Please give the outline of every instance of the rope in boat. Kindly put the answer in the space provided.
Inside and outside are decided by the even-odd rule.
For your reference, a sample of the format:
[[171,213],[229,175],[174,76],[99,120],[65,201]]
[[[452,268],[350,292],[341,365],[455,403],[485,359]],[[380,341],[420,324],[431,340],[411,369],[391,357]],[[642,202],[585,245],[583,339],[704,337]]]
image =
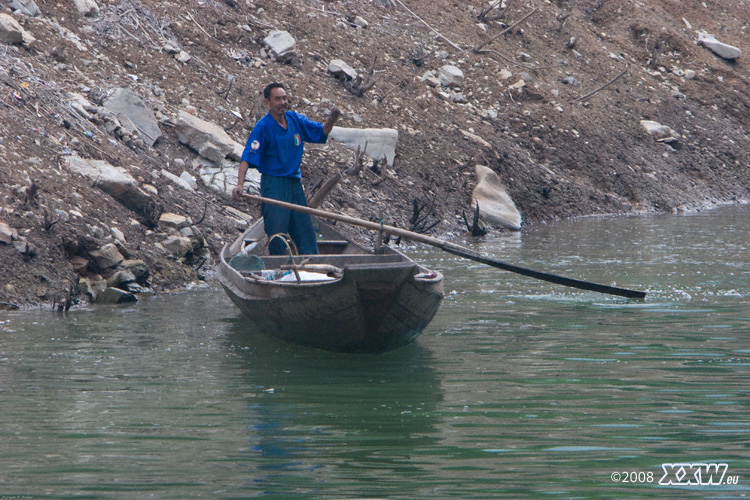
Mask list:
[[287,249],[289,256],[289,264],[292,264],[292,270],[294,273],[297,280],[298,284],[301,283],[301,278],[297,269],[294,263],[294,255],[298,254],[297,248],[293,240],[287,234],[283,233],[276,233],[270,237],[266,243],[266,250],[268,251],[271,241],[275,238],[280,238],[284,243]]

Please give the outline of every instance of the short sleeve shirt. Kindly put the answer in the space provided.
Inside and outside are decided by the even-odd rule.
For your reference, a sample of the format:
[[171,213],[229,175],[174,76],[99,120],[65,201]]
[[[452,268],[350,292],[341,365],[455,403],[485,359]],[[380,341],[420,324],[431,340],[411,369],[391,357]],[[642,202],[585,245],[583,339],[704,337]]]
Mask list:
[[300,166],[303,153],[303,142],[320,143],[326,142],[327,138],[323,131],[323,125],[293,111],[286,111],[287,129],[282,128],[269,113],[259,120],[251,132],[243,152],[242,160],[247,162],[253,167],[258,169],[260,173],[277,177],[288,177],[301,178]]

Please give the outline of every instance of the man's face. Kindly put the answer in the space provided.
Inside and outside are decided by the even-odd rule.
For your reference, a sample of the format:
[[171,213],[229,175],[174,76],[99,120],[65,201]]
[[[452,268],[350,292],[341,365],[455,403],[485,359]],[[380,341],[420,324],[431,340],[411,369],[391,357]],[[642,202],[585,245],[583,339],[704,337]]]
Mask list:
[[269,98],[265,100],[265,104],[271,113],[273,115],[278,116],[282,115],[286,112],[288,105],[288,97],[286,91],[282,88],[273,88]]

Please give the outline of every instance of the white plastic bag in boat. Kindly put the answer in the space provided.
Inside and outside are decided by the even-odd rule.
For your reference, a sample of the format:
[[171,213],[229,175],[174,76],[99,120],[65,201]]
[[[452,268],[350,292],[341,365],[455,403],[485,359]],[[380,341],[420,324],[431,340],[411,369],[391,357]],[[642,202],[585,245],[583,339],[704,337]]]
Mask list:
[[[300,278],[301,283],[302,282],[327,281],[331,281],[336,279],[335,277],[331,277],[326,274],[306,271],[298,271]],[[289,273],[275,281],[288,282],[296,282],[297,278],[293,272]]]

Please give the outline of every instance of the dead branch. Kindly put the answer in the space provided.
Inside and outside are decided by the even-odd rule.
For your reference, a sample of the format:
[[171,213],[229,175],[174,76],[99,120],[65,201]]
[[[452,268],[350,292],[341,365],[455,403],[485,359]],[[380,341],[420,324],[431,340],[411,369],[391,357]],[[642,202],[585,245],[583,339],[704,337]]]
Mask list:
[[340,172],[338,172],[324,182],[310,199],[308,202],[308,206],[315,208],[321,205],[323,201],[338,183],[342,176]]
[[37,206],[37,197],[39,190],[39,183],[38,185],[34,179],[25,191],[24,204],[25,207]]
[[[380,184],[389,178],[389,174],[386,163],[385,159],[380,160],[383,164],[380,169],[381,173],[379,178],[377,180],[373,181],[372,186],[376,186]],[[377,167],[378,162],[377,161],[373,167]],[[377,173],[373,170],[372,171],[373,173]]]
[[354,153],[354,157],[353,162],[351,167],[344,172],[351,175],[358,175],[362,169],[363,165],[363,156],[367,149],[367,143],[366,141],[363,151],[359,145]]
[[503,0],[497,0],[494,2],[490,2],[487,8],[486,8],[477,16],[480,21],[485,22],[486,22],[486,17],[489,12],[500,5],[502,1]]
[[366,76],[359,75],[353,80],[347,80],[345,76],[341,77],[344,87],[350,92],[358,97],[360,97],[374,86],[376,82],[375,77],[375,72],[374,68],[377,59],[376,55]]
[[45,206],[43,209],[43,214],[42,229],[46,232],[50,232],[53,226],[61,220],[60,216],[54,217],[52,216],[52,212]]
[[411,51],[411,57],[412,61],[417,67],[421,67],[425,61],[424,40],[422,40],[418,49]]
[[507,28],[498,34],[494,36],[488,40],[478,45],[473,48],[473,52],[478,53],[480,49],[489,44],[493,42],[497,39],[512,31],[516,27],[527,19],[532,15],[538,11],[538,8],[535,8],[525,16],[515,23],[511,25]]
[[463,220],[468,230],[471,232],[472,236],[478,237],[479,236],[483,236],[487,234],[487,230],[480,218],[479,209],[479,205],[477,201],[475,209],[473,221],[471,225],[468,222],[465,212],[462,211]]
[[474,52],[480,54],[484,54],[495,55],[507,63],[516,66],[525,66],[513,60],[509,57],[495,50],[487,49],[483,49]]
[[413,206],[413,212],[409,221],[410,225],[411,231],[424,234],[439,224],[440,220],[439,218],[431,224],[427,224],[430,217],[434,215],[433,211],[435,202],[434,198],[428,208],[424,203],[420,203],[418,199],[414,199],[412,204]]
[[377,102],[383,102],[384,99],[395,90],[401,87],[400,85],[393,85],[389,90],[384,92],[376,97]]
[[586,94],[573,100],[573,102],[579,102],[584,100],[599,92],[607,87],[613,83],[621,77],[626,73],[627,73],[628,69],[626,69],[619,74],[615,77],[603,85],[599,87],[593,91]]

